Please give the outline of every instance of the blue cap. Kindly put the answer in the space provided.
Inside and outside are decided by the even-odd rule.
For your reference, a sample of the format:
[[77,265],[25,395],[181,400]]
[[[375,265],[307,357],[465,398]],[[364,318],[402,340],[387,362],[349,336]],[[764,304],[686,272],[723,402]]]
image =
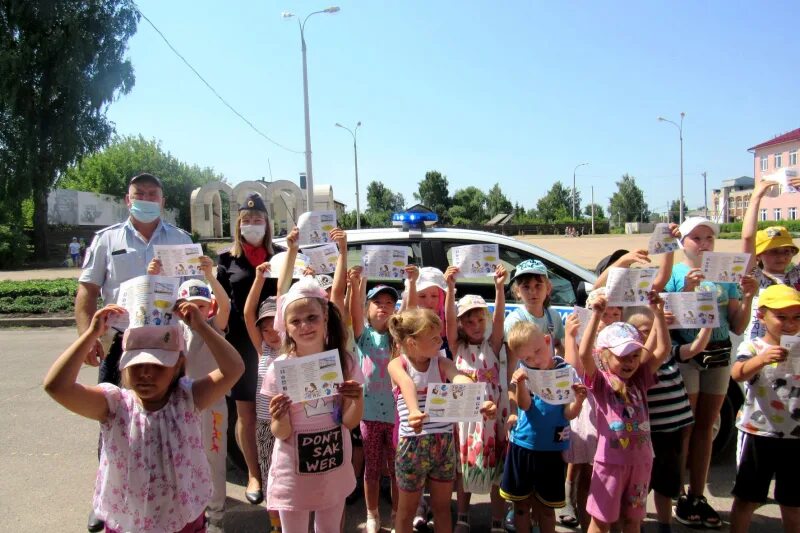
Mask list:
[[515,269],[511,281],[512,281],[521,276],[526,275],[541,275],[548,278],[548,272],[546,266],[541,261],[533,259],[528,259],[518,264]]
[[239,211],[248,210],[253,210],[262,211],[266,213],[267,209],[261,196],[257,193],[250,193],[245,199],[243,203],[239,206]]
[[389,293],[393,297],[395,301],[399,300],[400,298],[399,294],[396,289],[387,285],[377,285],[367,292],[367,299],[370,300],[374,298],[378,295],[383,292]]

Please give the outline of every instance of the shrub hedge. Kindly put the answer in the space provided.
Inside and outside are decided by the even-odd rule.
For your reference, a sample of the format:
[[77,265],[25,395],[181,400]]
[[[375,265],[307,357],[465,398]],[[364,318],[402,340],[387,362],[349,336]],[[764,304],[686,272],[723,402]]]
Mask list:
[[0,281],[0,314],[9,314],[13,313],[26,314],[40,314],[67,311],[74,309],[74,301],[77,288],[77,279],[57,279],[55,280],[18,281]]

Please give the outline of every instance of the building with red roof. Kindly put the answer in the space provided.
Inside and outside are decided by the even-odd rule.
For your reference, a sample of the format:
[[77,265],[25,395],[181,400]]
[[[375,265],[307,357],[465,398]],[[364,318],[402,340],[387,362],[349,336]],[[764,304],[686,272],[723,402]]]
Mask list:
[[[769,179],[782,173],[787,169],[798,170],[798,153],[800,149],[800,127],[747,149],[754,154],[754,180],[756,185],[764,179]],[[761,202],[760,207],[759,220],[795,220],[800,219],[800,194],[782,194],[776,197],[765,197]]]

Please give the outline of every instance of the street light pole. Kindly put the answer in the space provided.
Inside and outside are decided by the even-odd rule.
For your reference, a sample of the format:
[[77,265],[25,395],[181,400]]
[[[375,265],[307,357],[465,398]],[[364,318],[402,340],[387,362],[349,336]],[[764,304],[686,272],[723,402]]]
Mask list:
[[575,166],[573,173],[573,180],[572,203],[572,216],[573,222],[576,218],[576,169],[582,166],[588,165],[588,163],[582,163]]
[[[303,73],[304,113],[305,137],[305,153],[306,175],[307,211],[313,211],[314,207],[314,195],[310,127],[310,117],[308,91],[307,60],[307,51],[306,42],[304,36],[304,28],[307,21],[311,16],[321,13],[333,14],[341,9],[337,6],[333,6],[322,10],[313,12],[306,16],[302,23],[298,20],[301,38],[302,63]],[[290,12],[282,12],[282,18],[290,18],[296,16]]]
[[705,218],[708,218],[707,192],[707,173],[705,170],[702,174],[704,181],[704,206]]
[[684,200],[683,181],[684,183],[683,174],[683,143],[682,130],[683,120],[685,116],[685,112],[680,112],[680,124],[662,117],[658,117],[658,121],[667,122],[672,124],[679,130],[680,150],[680,192],[679,207],[680,205],[679,214],[679,223],[684,222]]
[[337,122],[335,126],[343,129],[349,132],[353,138],[354,158],[356,197],[356,203],[357,229],[361,229],[360,222],[360,208],[359,191],[358,168],[357,143],[357,129],[361,126],[361,122],[359,120],[353,130],[350,129]]

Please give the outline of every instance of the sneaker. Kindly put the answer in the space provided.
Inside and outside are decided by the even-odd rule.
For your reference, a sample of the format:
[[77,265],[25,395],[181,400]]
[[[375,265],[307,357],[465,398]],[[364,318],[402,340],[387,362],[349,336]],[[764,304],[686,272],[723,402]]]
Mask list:
[[694,502],[695,512],[700,517],[700,521],[705,528],[716,529],[721,527],[721,520],[720,516],[708,503],[704,496],[700,496],[695,498]]
[[676,520],[682,524],[693,527],[696,527],[702,525],[702,521],[695,504],[695,500],[690,498],[686,494],[682,494],[678,499],[674,509],[674,515]]
[[513,508],[507,512],[505,519],[505,526],[506,530],[513,533],[517,531],[516,530],[514,512]]
[[379,516],[372,516],[368,515],[367,518],[365,528],[365,533],[379,533],[381,529],[380,518]]

